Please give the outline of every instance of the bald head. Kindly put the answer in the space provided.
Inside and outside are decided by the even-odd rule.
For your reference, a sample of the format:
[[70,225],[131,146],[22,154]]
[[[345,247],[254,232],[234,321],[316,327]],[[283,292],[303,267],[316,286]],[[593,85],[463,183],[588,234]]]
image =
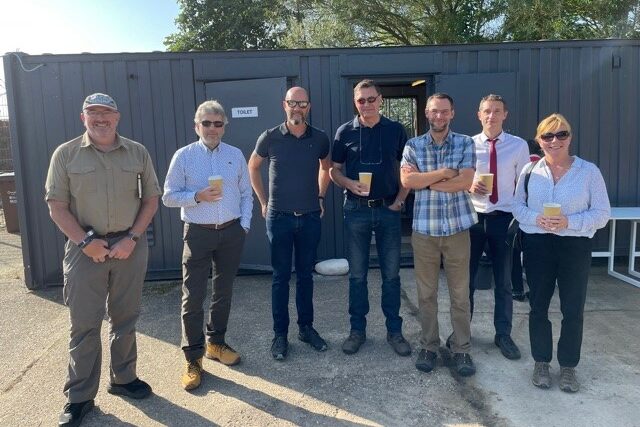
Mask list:
[[295,86],[289,89],[286,94],[285,99],[283,102],[283,107],[286,113],[288,124],[292,126],[301,126],[305,125],[310,108],[309,98],[307,92],[304,88]]

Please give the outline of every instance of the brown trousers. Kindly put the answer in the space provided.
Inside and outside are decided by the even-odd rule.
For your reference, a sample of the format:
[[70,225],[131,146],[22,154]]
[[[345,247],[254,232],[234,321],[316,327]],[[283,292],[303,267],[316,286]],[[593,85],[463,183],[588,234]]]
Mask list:
[[422,347],[427,350],[436,352],[440,345],[440,339],[438,321],[438,287],[441,258],[443,262],[451,304],[450,313],[453,330],[452,343],[452,351],[456,353],[468,353],[471,347],[470,340],[469,266],[470,248],[469,231],[466,230],[450,236],[435,237],[413,232],[412,241],[421,326],[422,330],[420,341]]

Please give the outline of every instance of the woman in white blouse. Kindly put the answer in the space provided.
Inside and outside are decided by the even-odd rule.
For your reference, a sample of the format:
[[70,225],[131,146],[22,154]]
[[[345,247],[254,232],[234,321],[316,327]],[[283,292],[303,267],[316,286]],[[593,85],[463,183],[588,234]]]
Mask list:
[[[596,231],[607,224],[610,214],[610,206],[604,181],[597,166],[569,153],[572,138],[571,127],[566,118],[559,114],[552,114],[541,121],[537,128],[536,139],[545,156],[531,168],[531,164],[524,167],[517,185],[514,209],[514,217],[519,221],[522,232],[523,257],[530,291],[530,304],[529,327],[531,350],[535,363],[532,381],[535,386],[548,389],[552,384],[549,369],[553,348],[551,323],[548,318],[548,310],[557,282],[563,319],[557,349],[557,357],[560,368],[560,388],[567,392],[576,392],[580,388],[574,372],[580,358],[583,330],[583,317],[592,248],[592,238]],[[560,205],[560,214],[545,214],[544,205],[550,203]],[[525,190],[525,175],[530,172],[528,184]]]

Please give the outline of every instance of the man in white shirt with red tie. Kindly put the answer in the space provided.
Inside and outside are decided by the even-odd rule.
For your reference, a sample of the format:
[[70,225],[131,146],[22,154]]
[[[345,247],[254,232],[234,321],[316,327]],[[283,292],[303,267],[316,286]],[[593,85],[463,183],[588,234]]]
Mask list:
[[[470,256],[470,291],[471,313],[473,317],[475,283],[479,262],[486,245],[491,258],[495,285],[494,294],[495,298],[494,323],[496,333],[494,341],[506,358],[514,360],[521,357],[520,351],[511,338],[513,306],[511,284],[509,278],[509,248],[507,236],[509,225],[513,218],[512,206],[516,182],[521,170],[529,161],[529,151],[526,141],[503,131],[503,124],[508,114],[507,105],[502,96],[491,94],[482,98],[479,105],[478,118],[482,125],[483,131],[473,137],[477,155],[475,176],[470,191],[474,207],[478,215],[478,223],[470,228],[471,251]],[[489,189],[480,178],[480,175],[489,173],[493,174],[493,186]]]

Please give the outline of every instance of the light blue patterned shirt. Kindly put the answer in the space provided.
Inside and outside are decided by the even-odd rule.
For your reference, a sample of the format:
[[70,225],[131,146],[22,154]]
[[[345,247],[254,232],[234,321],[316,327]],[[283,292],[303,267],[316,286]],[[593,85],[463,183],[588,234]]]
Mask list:
[[[524,181],[524,175],[529,168],[529,164],[523,168],[516,189],[513,214],[520,224],[520,229],[529,234],[555,234],[560,236],[593,237],[596,231],[608,223],[610,216],[610,204],[604,180],[597,166],[574,155],[574,161],[570,168],[555,185],[550,169],[543,158],[533,167],[528,184],[528,204],[525,200]],[[561,205],[561,213],[568,218],[568,228],[555,231],[548,231],[537,226],[536,217],[544,212],[543,203],[557,203]]]
[[[250,227],[253,203],[253,198],[246,161],[241,151],[237,148],[222,142],[213,150],[209,149],[200,139],[180,149],[174,155],[169,167],[164,185],[163,203],[168,207],[181,207],[181,220],[188,223],[209,224],[221,224],[240,217],[242,227],[247,231]],[[197,203],[194,197],[196,192],[208,186],[208,176],[221,175],[223,179],[223,198],[218,201]]]
[[[477,217],[468,191],[448,192],[437,191],[426,188],[415,191],[415,200],[413,218],[413,230],[419,233],[431,236],[450,236],[467,229],[477,222]],[[470,136],[455,133],[450,131],[441,146],[435,144],[429,132],[423,135],[410,139],[405,146],[401,165],[410,164],[414,166],[421,172],[430,172],[442,168],[459,169],[475,168],[476,160],[474,142]]]

